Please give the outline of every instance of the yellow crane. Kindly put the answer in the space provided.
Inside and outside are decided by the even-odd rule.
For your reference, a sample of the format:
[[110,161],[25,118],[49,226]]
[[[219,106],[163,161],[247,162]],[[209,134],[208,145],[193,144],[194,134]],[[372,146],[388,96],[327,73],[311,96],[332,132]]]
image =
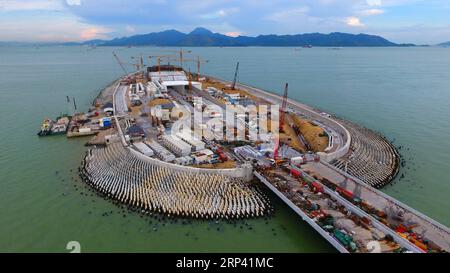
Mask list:
[[144,63],[144,59],[142,54],[138,57],[136,57],[132,56],[131,59],[135,59],[137,63],[133,64],[135,67],[137,71],[138,71],[142,70],[145,66]]
[[185,53],[191,53],[191,50],[185,50],[181,49],[179,50],[158,50],[161,52],[168,52],[177,53],[179,55],[180,67],[183,68],[184,56]]
[[149,67],[151,63],[151,59],[154,58],[157,60],[158,73],[160,73],[161,60],[166,60],[169,65],[170,63],[170,61],[177,61],[178,59],[176,57],[168,55],[150,55],[149,57],[148,55],[149,61]]
[[205,60],[201,59],[198,55],[197,59],[184,59],[184,61],[195,62],[197,65],[197,81],[199,81],[200,77],[200,72],[201,64],[204,64],[209,62],[209,60]]

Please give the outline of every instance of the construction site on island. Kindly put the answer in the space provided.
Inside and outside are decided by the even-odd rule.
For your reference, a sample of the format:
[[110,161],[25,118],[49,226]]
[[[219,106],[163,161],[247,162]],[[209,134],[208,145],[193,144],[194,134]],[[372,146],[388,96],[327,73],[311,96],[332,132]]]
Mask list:
[[[269,199],[260,187],[267,187],[340,252],[450,252],[450,232],[448,228],[378,190],[393,180],[399,169],[399,153],[385,138],[372,131],[290,99],[288,83],[279,83],[282,96],[238,82],[239,64],[229,70],[234,81],[227,81],[201,73],[201,69],[208,61],[198,57],[189,57],[190,50],[164,50],[171,55],[157,54],[133,57],[133,71],[129,71],[130,65],[113,52],[114,57],[125,75],[103,90],[86,113],[78,112],[60,117],[57,121],[45,120],[39,135],[65,134],[70,137],[91,135],[90,147],[80,167],[80,176],[103,196],[138,209],[145,213],[161,213],[169,216],[205,219],[233,219],[259,217],[273,213]],[[193,63],[197,68],[195,72],[186,69],[186,63]],[[66,100],[76,108],[74,98]]]

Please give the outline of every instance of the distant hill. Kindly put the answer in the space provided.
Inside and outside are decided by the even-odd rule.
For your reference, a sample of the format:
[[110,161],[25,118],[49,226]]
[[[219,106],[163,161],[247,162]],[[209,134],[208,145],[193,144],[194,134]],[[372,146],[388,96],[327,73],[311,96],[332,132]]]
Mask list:
[[450,47],[450,40],[449,42],[445,42],[440,44],[437,45],[440,46]]
[[87,41],[83,43],[87,45],[108,46],[146,46],[150,45],[155,46],[310,46],[321,46],[350,47],[366,46],[371,47],[394,46],[414,46],[411,44],[396,44],[380,36],[364,34],[356,34],[341,33],[337,32],[328,34],[314,33],[290,35],[260,35],[255,37],[245,36],[231,37],[218,33],[214,33],[207,29],[199,27],[188,33],[183,33],[176,30],[169,30],[145,34],[141,34],[128,37],[116,38],[108,41],[100,40]]

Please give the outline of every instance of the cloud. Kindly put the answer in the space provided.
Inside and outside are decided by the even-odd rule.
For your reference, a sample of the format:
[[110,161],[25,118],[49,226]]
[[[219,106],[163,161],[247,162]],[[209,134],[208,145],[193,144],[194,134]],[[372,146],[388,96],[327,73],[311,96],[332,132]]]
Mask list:
[[380,6],[382,5],[382,1],[380,0],[368,0],[366,1],[369,6]]
[[349,17],[345,19],[345,21],[348,26],[355,27],[363,27],[364,25],[365,24],[361,23],[360,19],[356,17]]
[[358,13],[362,15],[364,16],[379,15],[384,13],[385,11],[382,9],[365,9],[367,10],[363,10]]
[[95,24],[91,24],[74,15],[67,11],[67,4],[77,5],[82,3],[79,0],[0,0],[0,40],[7,41],[40,41],[44,42],[65,41],[79,41],[89,39],[104,38],[108,38],[108,34],[111,30],[105,26]]
[[88,40],[101,38],[105,38],[105,29],[101,28],[90,27],[86,29],[85,29],[80,32],[79,39],[82,40]]
[[242,32],[236,31],[232,31],[230,32],[226,32],[225,35],[232,37],[237,37],[243,34]]
[[233,7],[234,8],[220,9],[211,13],[207,13],[199,16],[203,19],[213,19],[224,18],[233,14],[239,12],[239,8]]
[[125,28],[126,32],[129,33],[135,33],[136,31],[136,30],[133,26],[127,25]]
[[[128,36],[135,33],[146,33],[168,29],[176,29],[187,33],[199,25],[217,32],[234,34],[243,32],[247,35],[270,34],[291,34],[307,32],[359,32],[362,26],[367,33],[394,33],[388,31],[403,26],[425,25],[430,28],[450,29],[450,17],[448,17],[449,1],[437,0],[270,0],[134,0],[130,1],[122,0],[0,0],[0,40],[12,39],[16,40],[33,39],[44,36],[48,39],[64,39],[86,37],[115,37]],[[417,32],[412,28],[401,32],[402,38],[407,36],[408,30],[412,37],[422,40],[425,34]],[[57,20],[55,14],[60,14]],[[59,23],[66,28],[59,27]]]
[[0,0],[0,12],[23,11],[28,11],[45,10],[58,11],[63,10],[63,6],[61,2],[57,0],[19,0]]
[[111,30],[102,26],[96,26],[80,22],[73,18],[58,17],[51,17],[51,23],[50,25],[48,17],[35,17],[31,26],[27,18],[17,18],[13,21],[0,18],[0,26],[1,40],[10,41],[34,41],[47,42],[70,41],[80,41],[92,39],[103,39],[108,38],[108,34]]
[[284,10],[275,12],[265,17],[266,19],[278,22],[283,22],[289,20],[298,16],[302,16],[306,15],[309,10],[310,10],[309,7],[303,6],[304,7],[299,7],[292,9]]
[[77,6],[81,5],[81,0],[66,0],[67,5],[72,6]]

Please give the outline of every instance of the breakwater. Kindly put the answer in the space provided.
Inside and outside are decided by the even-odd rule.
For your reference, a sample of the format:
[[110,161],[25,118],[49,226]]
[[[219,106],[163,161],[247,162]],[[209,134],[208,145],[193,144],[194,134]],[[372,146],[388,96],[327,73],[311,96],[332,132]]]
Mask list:
[[255,187],[241,179],[217,174],[192,173],[184,171],[179,171],[155,165],[141,159],[128,150],[120,142],[100,148],[93,148],[88,151],[80,169],[81,176],[87,183],[107,197],[138,208],[148,212],[160,213],[172,216],[199,218],[243,218],[263,216],[271,211],[268,199]]

